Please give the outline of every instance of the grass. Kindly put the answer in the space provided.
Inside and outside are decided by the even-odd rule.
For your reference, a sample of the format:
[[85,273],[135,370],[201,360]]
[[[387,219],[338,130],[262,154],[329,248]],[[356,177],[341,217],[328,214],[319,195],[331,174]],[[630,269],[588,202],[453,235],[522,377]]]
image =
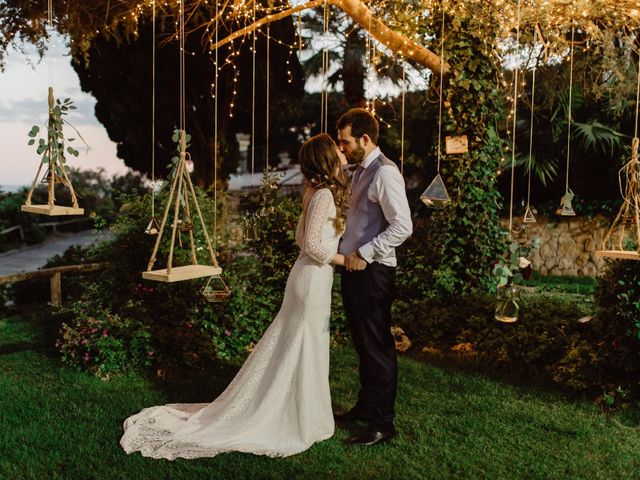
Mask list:
[[[217,363],[202,371],[174,372],[164,382],[138,373],[104,382],[61,365],[52,346],[57,320],[44,311],[9,318],[0,321],[0,479],[301,479],[407,479],[480,478],[501,479],[638,478],[640,467],[640,430],[622,424],[630,420],[617,416],[607,416],[589,402],[571,401],[559,395],[506,384],[477,374],[439,367],[405,357],[401,358],[397,413],[398,438],[389,443],[364,449],[343,444],[350,432],[340,427],[332,439],[313,446],[309,451],[284,459],[272,459],[237,453],[224,454],[212,459],[160,461],[123,453],[118,444],[123,419],[146,406],[178,401],[208,401],[222,391],[237,369],[236,365]],[[339,407],[350,407],[358,390],[357,361],[351,347],[332,347],[332,397]]]
[[553,276],[549,275],[543,276],[535,272],[530,280],[525,282],[525,285],[535,287],[540,290],[560,291],[567,293],[589,295],[593,295],[596,289],[597,281],[596,277],[582,276]]

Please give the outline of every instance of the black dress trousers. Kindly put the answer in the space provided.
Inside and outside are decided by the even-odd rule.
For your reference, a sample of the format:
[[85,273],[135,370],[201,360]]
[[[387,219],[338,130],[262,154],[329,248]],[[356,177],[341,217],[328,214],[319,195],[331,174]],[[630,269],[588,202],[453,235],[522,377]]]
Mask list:
[[394,296],[395,268],[372,261],[363,271],[348,272],[343,268],[341,280],[343,302],[354,345],[359,357],[359,371],[361,387],[355,408],[371,417],[371,427],[383,429],[392,426],[395,413],[394,407],[397,387],[397,358],[394,339],[391,333],[391,306]]

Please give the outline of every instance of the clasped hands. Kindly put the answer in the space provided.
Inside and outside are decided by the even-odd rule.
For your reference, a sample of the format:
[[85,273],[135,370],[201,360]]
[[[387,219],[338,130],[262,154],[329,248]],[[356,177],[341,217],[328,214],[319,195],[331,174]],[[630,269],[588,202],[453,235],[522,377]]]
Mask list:
[[349,255],[345,256],[345,267],[347,271],[360,271],[365,269],[367,265],[367,262],[359,256],[357,252],[354,252]]

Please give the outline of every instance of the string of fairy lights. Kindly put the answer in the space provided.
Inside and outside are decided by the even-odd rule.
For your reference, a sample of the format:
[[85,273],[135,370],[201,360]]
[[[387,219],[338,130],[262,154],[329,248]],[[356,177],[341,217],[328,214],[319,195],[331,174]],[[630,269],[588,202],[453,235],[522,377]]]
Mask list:
[[[546,59],[567,59],[567,33],[573,24],[588,40],[576,47],[588,51],[607,41],[607,35],[617,35],[640,28],[640,5],[637,0],[489,0],[420,0],[408,1],[386,0],[363,0],[363,4],[370,10],[367,29],[379,35],[365,33],[367,66],[371,84],[386,76],[394,62],[384,62],[387,66],[381,67],[381,54],[414,71],[415,78],[421,77],[420,67],[406,61],[412,56],[417,45],[433,46],[437,41],[425,26],[431,24],[430,12],[443,10],[452,19],[466,15],[487,15],[497,24],[497,37],[504,40],[513,39],[516,24],[523,25],[520,46],[540,44],[544,50]],[[267,40],[287,50],[286,70],[289,83],[293,81],[291,58],[311,47],[303,37],[303,12],[314,6],[320,10],[326,2],[333,11],[342,0],[297,0],[259,3],[253,0],[193,0],[185,5],[185,17],[189,26],[186,34],[204,34],[211,56],[221,53],[214,46],[221,41],[228,41],[223,47],[222,63],[215,62],[217,72],[231,68],[232,88],[226,114],[233,118],[237,104],[240,72],[238,61],[243,53],[252,49],[252,33],[267,39],[266,21],[292,12],[295,33],[290,44],[272,34]],[[88,45],[91,35],[119,35],[122,24],[129,33],[137,37],[139,23],[150,17],[154,0],[143,0],[135,3],[120,2],[112,6],[105,20],[83,34],[71,49]],[[161,17],[175,18],[175,36],[177,40],[179,0],[155,1]],[[502,63],[509,52],[502,42],[486,41],[483,57]],[[499,84],[505,92],[514,91],[525,92],[524,75],[517,90],[513,84],[514,78],[506,80],[502,68],[497,68]],[[369,89],[367,103],[370,110],[377,113],[390,102],[379,96],[374,89]],[[401,33],[407,39],[400,50],[383,39],[391,32]],[[220,30],[228,32],[229,40],[221,39]],[[509,104],[517,100],[508,93],[505,98]],[[194,20],[196,11],[203,21],[199,23]],[[252,30],[251,25],[263,21],[259,28]],[[390,125],[384,119],[379,118],[383,125]],[[477,21],[478,28],[487,28]],[[212,97],[215,85],[211,83]],[[206,19],[207,10],[211,16]],[[184,52],[191,55],[196,52]]]

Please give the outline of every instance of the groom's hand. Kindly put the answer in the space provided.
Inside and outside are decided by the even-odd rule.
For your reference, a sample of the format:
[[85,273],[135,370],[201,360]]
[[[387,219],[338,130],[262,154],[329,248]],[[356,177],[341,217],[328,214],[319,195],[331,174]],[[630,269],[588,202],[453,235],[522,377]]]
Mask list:
[[345,257],[345,268],[349,271],[360,271],[365,269],[367,265],[367,262],[359,256],[357,252],[353,252]]

